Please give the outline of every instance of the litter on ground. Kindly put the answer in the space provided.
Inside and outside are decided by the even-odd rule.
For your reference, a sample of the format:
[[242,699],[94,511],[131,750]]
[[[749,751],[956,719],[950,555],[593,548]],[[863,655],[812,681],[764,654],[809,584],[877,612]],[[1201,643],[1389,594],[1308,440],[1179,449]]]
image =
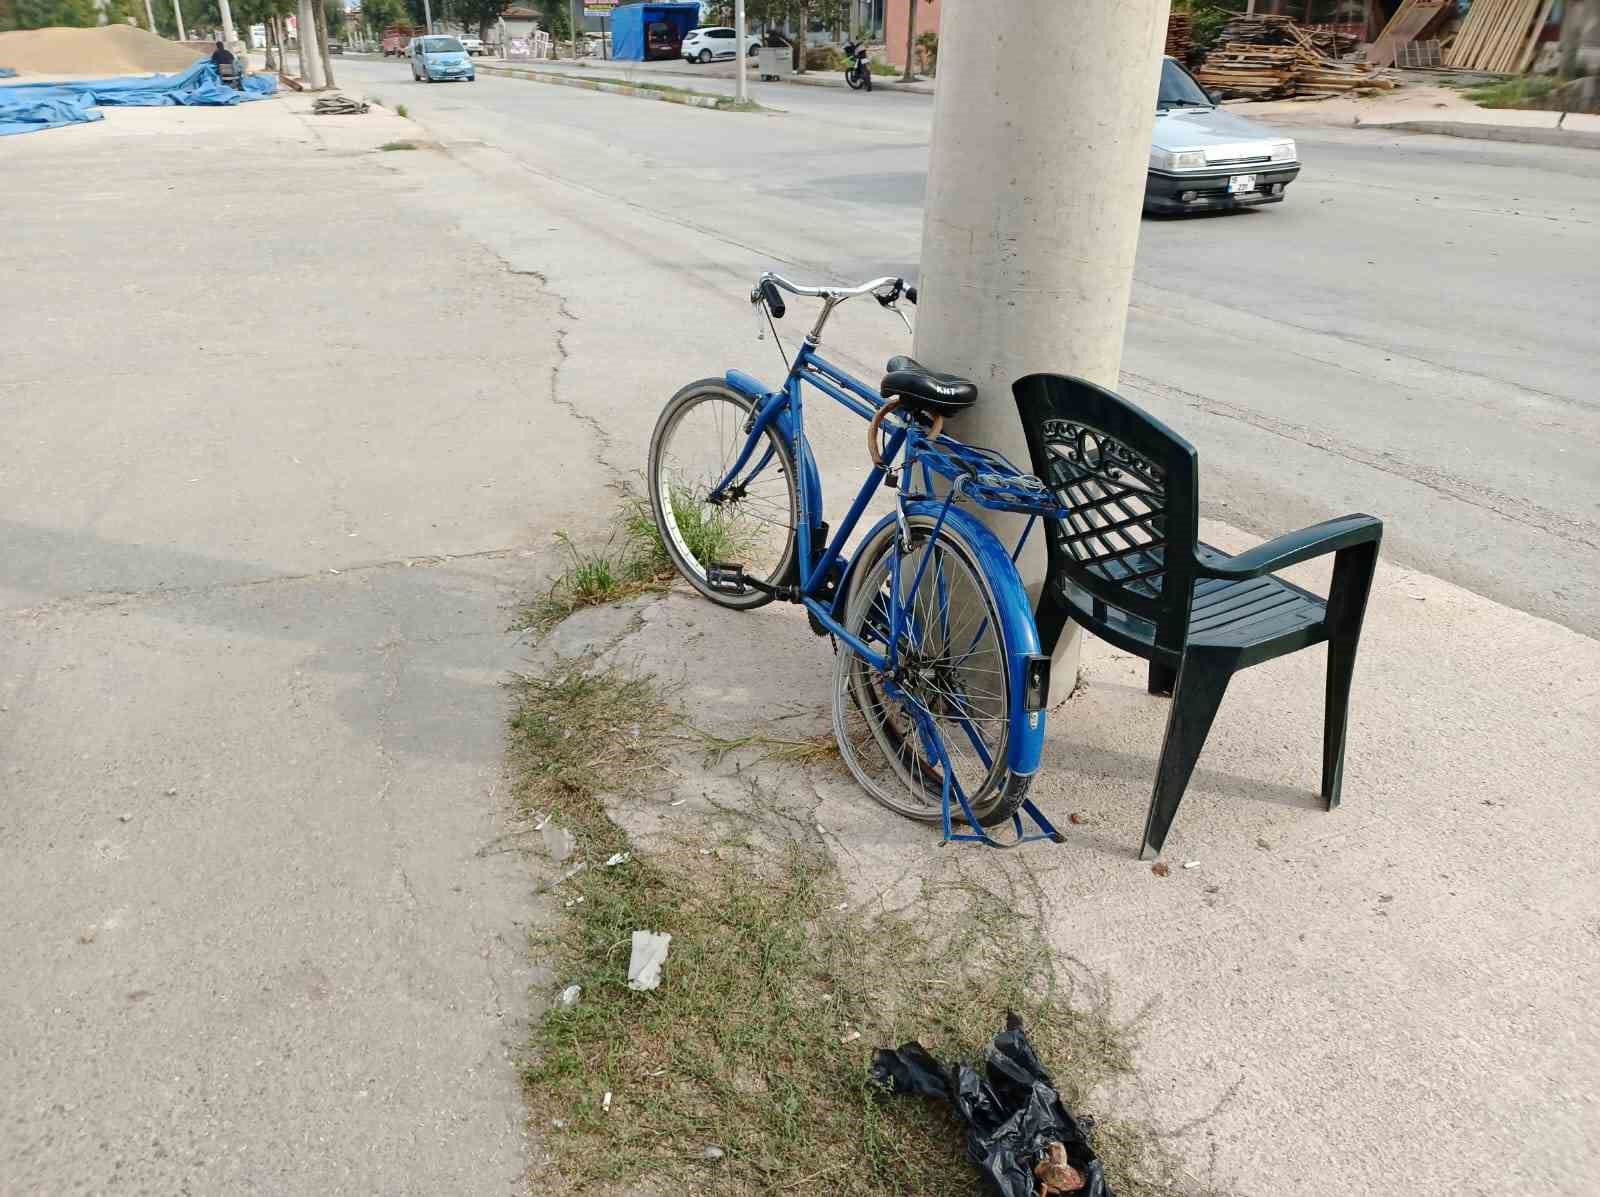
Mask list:
[[655,990],[660,984],[662,967],[666,958],[672,937],[670,933],[658,933],[645,930],[635,930],[632,934],[631,954],[628,969],[628,988],[637,991]]
[[995,1035],[985,1050],[983,1071],[964,1063],[944,1066],[914,1040],[896,1050],[884,1048],[877,1050],[868,1079],[888,1093],[924,1096],[948,1103],[965,1126],[967,1155],[994,1192],[1002,1197],[1113,1197],[1085,1126],[1064,1107],[1050,1074],[1032,1048],[1019,1017],[1008,1011],[1006,1029]]

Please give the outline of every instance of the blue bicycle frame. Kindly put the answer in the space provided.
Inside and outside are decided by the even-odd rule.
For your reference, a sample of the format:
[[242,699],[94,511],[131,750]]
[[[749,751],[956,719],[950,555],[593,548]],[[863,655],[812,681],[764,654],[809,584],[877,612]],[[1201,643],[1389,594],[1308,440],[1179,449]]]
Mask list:
[[[895,673],[900,636],[891,634],[882,652],[847,630],[842,622],[852,564],[843,551],[874,494],[897,468],[898,513],[887,516],[867,535],[870,542],[883,525],[907,515],[925,515],[934,521],[932,540],[948,525],[979,553],[978,568],[991,580],[1008,652],[1031,662],[1027,670],[1008,669],[1011,717],[1005,766],[1012,777],[1031,777],[1039,766],[1044,730],[1043,698],[1048,685],[1047,659],[1041,657],[1033,613],[1014,564],[1037,517],[1062,514],[1054,497],[998,454],[929,434],[912,420],[889,425],[881,463],[873,465],[839,527],[826,539],[821,478],[804,432],[803,384],[808,384],[870,422],[879,412],[881,396],[818,354],[813,338],[805,339],[780,390],[770,391],[749,374],[728,370],[725,383],[755,402],[755,414],[740,454],[708,495],[712,502],[748,483],[771,464],[774,451],[763,435],[771,428],[789,449],[796,468],[798,510],[796,580],[791,596],[806,607],[817,627],[838,638],[882,675]],[[1016,549],[1011,554],[975,516],[955,505],[966,496],[982,506],[1030,515]],[[945,839],[973,839],[995,844],[974,819],[965,795],[958,788],[955,796],[975,833],[953,832],[948,793],[944,806]],[[889,625],[894,630],[905,617],[897,567],[890,586]],[[1044,834],[1025,836],[1017,819],[1018,840],[1061,837],[1030,802],[1023,805]],[[948,790],[952,771],[931,729],[918,727],[927,748],[942,764]],[[908,593],[916,594],[931,555],[925,553]],[[967,731],[985,765],[993,766],[975,733]],[[936,476],[951,483],[943,496],[933,493]]]

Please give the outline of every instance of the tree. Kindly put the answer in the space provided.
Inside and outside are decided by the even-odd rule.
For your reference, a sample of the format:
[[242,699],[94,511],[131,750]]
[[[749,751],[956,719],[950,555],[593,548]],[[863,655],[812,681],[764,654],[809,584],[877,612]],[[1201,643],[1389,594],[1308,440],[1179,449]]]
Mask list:
[[549,33],[556,42],[572,37],[571,5],[566,0],[535,0],[534,7],[539,12],[539,27]]
[[509,5],[509,0],[458,0],[451,13],[465,26],[476,24],[479,38],[487,40],[489,27],[499,20],[504,11]]
[[406,22],[408,16],[404,0],[362,0],[361,15],[372,37],[379,37],[385,28]]
[[57,26],[80,27],[91,27],[97,24],[97,11],[92,0],[15,0],[14,21],[18,29],[33,29]]

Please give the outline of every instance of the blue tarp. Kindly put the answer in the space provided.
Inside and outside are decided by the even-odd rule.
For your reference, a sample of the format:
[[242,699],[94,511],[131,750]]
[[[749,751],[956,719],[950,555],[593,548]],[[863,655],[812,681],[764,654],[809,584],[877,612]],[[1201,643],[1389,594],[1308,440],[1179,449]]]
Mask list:
[[646,29],[658,21],[671,25],[680,43],[685,34],[699,25],[700,6],[698,2],[682,3],[646,3],[625,5],[612,10],[611,51],[613,59],[643,61],[647,56]]
[[22,133],[103,119],[96,106],[226,106],[275,94],[278,85],[274,75],[246,75],[243,93],[221,83],[215,66],[206,58],[180,74],[0,86],[0,135]]

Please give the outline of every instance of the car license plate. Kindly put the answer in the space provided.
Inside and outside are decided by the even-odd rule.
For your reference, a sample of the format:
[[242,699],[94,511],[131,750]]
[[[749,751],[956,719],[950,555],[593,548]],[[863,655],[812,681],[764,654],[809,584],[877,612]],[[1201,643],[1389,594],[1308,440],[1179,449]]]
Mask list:
[[1228,184],[1228,194],[1234,194],[1256,191],[1256,175],[1251,175],[1230,176]]

